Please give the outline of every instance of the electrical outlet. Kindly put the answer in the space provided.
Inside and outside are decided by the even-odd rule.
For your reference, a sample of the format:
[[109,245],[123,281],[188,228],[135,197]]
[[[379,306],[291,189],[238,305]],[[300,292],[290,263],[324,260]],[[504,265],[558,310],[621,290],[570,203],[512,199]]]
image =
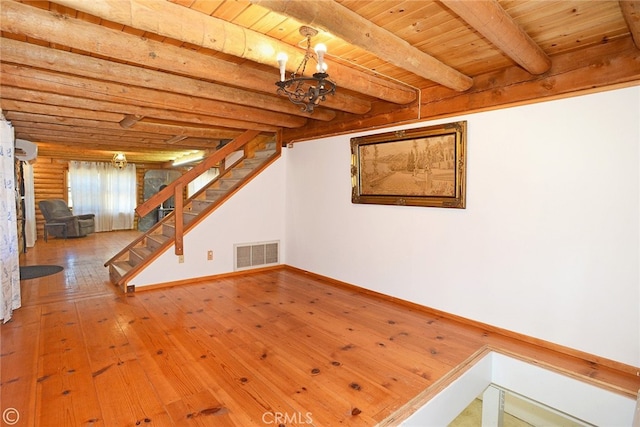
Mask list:
[[178,255],[178,263],[184,263],[184,255]]
[[213,251],[211,250],[210,249],[207,253],[207,260],[209,260],[209,261],[213,260]]

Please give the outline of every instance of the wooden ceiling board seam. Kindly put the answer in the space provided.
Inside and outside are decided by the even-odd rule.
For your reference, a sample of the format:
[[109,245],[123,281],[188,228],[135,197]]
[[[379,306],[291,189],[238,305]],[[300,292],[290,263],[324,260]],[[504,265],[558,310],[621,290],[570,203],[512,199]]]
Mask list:
[[395,20],[401,18],[405,10],[418,6],[420,2],[415,2],[412,4],[404,0],[395,0],[391,1],[383,1],[379,2],[373,1],[366,7],[358,8],[355,12],[374,23],[384,28],[385,23],[391,20]]
[[243,12],[246,8],[250,6],[250,3],[245,1],[239,0],[232,1],[226,1],[217,8],[210,16],[212,16],[231,22]]
[[384,29],[393,33],[397,36],[404,39],[406,35],[412,33],[417,25],[418,22],[431,25],[432,21],[431,20],[432,16],[427,12],[423,9],[406,12],[402,18],[385,24],[380,26]]
[[291,42],[290,41],[292,37],[295,38],[300,35],[299,31],[301,24],[293,19],[284,17],[285,19],[277,26],[265,33],[265,35],[277,40],[294,45],[297,44],[297,41]]
[[93,15],[89,14],[88,13],[79,11],[77,14],[76,18],[99,25],[101,24],[102,19]]
[[[225,1],[223,0],[194,0],[190,6],[188,6],[190,8],[206,14],[211,16]],[[185,4],[183,5],[187,8],[187,5]]]
[[191,8],[193,6],[194,2],[194,0],[166,0],[168,1],[182,6]]
[[[594,25],[601,25],[605,22],[618,22],[621,29],[624,20],[616,2],[585,2],[576,5],[571,2],[557,4],[553,2],[549,4],[543,3],[540,8],[523,15],[517,13],[517,8],[512,8],[513,17],[526,32],[539,44],[544,44],[549,40],[563,34],[575,34],[577,28],[594,31]],[[612,5],[615,7],[600,8],[599,4]],[[602,18],[604,11],[612,20]],[[567,24],[568,19],[575,23],[573,27]],[[576,6],[582,8],[582,12],[574,10]],[[542,10],[548,10],[548,13],[543,13]],[[587,19],[590,15],[594,19]],[[572,33],[566,33],[570,29]]]
[[258,5],[252,5],[257,8],[261,8],[267,11],[267,14],[257,21],[251,26],[248,28],[257,32],[269,34],[275,29],[282,25],[287,18],[283,16],[265,9]]
[[254,5],[250,5],[245,9],[235,18],[231,22],[237,25],[241,26],[245,28],[250,28],[259,21],[270,12],[264,8],[260,8]]

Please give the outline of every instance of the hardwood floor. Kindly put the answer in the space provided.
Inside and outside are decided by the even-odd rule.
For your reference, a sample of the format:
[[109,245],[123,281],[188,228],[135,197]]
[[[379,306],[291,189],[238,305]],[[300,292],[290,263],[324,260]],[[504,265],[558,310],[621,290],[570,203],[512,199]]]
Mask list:
[[123,295],[109,283],[104,262],[137,234],[130,232],[96,233],[82,239],[40,241],[22,257],[21,264],[63,264],[64,272],[42,278],[22,281],[23,307],[15,311],[13,320],[1,326],[1,409],[23,426],[163,426],[344,425],[371,426],[383,421],[413,398],[428,389],[488,344],[554,365],[580,378],[595,380],[623,393],[635,395],[640,382],[632,373],[621,371],[450,319],[435,312],[382,298],[287,268]]

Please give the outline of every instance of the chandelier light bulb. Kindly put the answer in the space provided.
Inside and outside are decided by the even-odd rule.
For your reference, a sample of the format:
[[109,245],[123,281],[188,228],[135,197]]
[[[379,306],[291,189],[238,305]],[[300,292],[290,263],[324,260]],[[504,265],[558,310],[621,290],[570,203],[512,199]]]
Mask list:
[[281,52],[277,54],[277,59],[276,57],[279,66],[280,74],[280,81],[284,81],[285,80],[286,64],[288,57],[286,53],[282,52]]
[[323,73],[326,68],[325,69],[324,60],[324,56],[327,51],[326,45],[320,43],[315,46],[315,51],[317,56],[318,64],[318,71]]

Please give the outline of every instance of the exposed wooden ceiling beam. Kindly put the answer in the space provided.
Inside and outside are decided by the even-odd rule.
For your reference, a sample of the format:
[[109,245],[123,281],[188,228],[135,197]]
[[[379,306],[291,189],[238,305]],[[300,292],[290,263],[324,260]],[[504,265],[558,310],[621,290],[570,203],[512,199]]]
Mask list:
[[210,147],[171,145],[165,145],[155,142],[121,142],[119,138],[102,135],[96,141],[89,141],[82,135],[59,132],[55,132],[49,133],[47,130],[37,129],[27,129],[16,134],[16,137],[26,139],[38,144],[38,146],[45,144],[49,144],[52,146],[58,146],[58,149],[67,153],[80,153],[85,150],[121,151],[130,152],[134,151],[142,153],[147,152],[157,153],[159,157],[165,160],[176,153],[184,154],[196,150],[206,150],[212,148]]
[[472,26],[473,28],[525,69],[531,73],[536,75],[544,73],[551,68],[551,60],[537,44],[518,25],[506,12],[500,5],[497,0],[476,0],[472,1],[462,0],[439,0],[446,6]]
[[[37,141],[39,157],[46,157],[66,160],[71,159],[82,161],[109,162],[116,151],[120,152],[124,152],[129,162],[138,164],[143,163],[155,163],[162,164],[166,163],[168,159],[174,159],[193,152],[193,150],[187,150],[161,151],[156,148],[149,148],[145,149],[135,148],[127,148],[119,150],[114,150],[113,146],[94,145],[92,144],[89,148],[86,143],[81,143],[65,142],[65,144]],[[25,139],[25,134],[18,134],[17,137]]]
[[[71,139],[83,139],[88,145],[96,141],[102,141],[106,140],[119,141],[119,145],[138,144],[157,144],[159,147],[165,144],[164,139],[160,138],[156,135],[143,134],[133,137],[126,134],[121,134],[102,129],[92,129],[74,126],[69,126],[47,123],[36,123],[10,118],[15,127],[21,131],[40,135],[40,139],[51,140],[56,137]],[[7,118],[12,117],[8,113]]]
[[282,0],[251,0],[252,3],[257,4],[277,13],[296,19],[312,26],[317,27],[337,36],[346,42],[372,53],[380,58],[406,70],[455,90],[462,91],[469,89],[473,83],[472,79],[424,52],[412,46],[405,41],[386,30],[361,17],[356,13],[333,1],[322,1],[318,2]]
[[14,119],[9,113],[7,116],[21,133],[28,133],[42,141],[70,143],[75,141],[87,144],[114,144],[118,147],[155,147],[160,150],[203,150],[215,148],[220,145],[220,141],[232,138],[212,138],[208,139],[198,138],[186,138],[172,144],[166,137],[159,138],[156,134],[143,133],[134,135],[130,134],[119,134],[115,132],[100,128],[93,129],[47,123],[35,123]]
[[420,114],[413,106],[365,117],[346,117],[321,127],[314,124],[300,128],[282,130],[282,143],[295,142],[333,135],[346,134],[383,127],[390,123],[401,123],[416,122],[427,119],[431,120],[465,114],[572,96],[615,88],[640,85],[640,50],[636,49],[631,38],[624,38],[585,49],[567,52],[554,56],[554,66],[549,73],[538,76],[532,75],[515,64],[511,67],[476,76],[473,89],[461,94],[441,87],[434,87],[423,90]]
[[0,107],[6,111],[11,111],[63,117],[91,120],[98,120],[108,122],[118,122],[123,118],[123,114],[75,108],[63,106],[53,106],[44,104],[29,102],[21,100],[9,99],[3,97],[0,101]]
[[47,92],[63,94],[84,98],[88,98],[155,108],[188,112],[196,112],[229,119],[253,120],[262,123],[285,127],[298,127],[304,125],[308,120],[304,118],[250,107],[246,107],[213,100],[131,86],[108,82],[103,82],[76,76],[2,63],[0,67],[1,72],[0,81],[3,85],[21,87],[27,89],[39,89]]
[[132,135],[144,133],[153,134],[160,134],[157,136],[166,139],[176,135],[180,135],[186,137],[217,139],[232,139],[242,132],[237,130],[209,127],[211,128],[180,126],[165,124],[139,122],[136,126],[129,129],[123,129],[117,122],[94,120],[28,113],[18,112],[12,112],[14,118],[25,121],[31,121],[37,123],[47,123],[91,129],[102,129],[117,132],[122,135],[130,134]]
[[15,134],[17,138],[25,139],[36,143],[39,147],[43,144],[57,145],[59,150],[66,154],[71,159],[75,159],[79,156],[83,155],[87,151],[98,151],[123,152],[127,153],[134,152],[138,152],[142,157],[146,153],[151,155],[158,160],[167,161],[171,160],[176,157],[191,153],[194,151],[206,151],[214,149],[216,145],[206,147],[190,146],[170,146],[157,143],[150,143],[146,145],[138,143],[121,142],[118,138],[100,135],[98,144],[91,141],[81,135],[70,135],[63,133],[49,133],[46,131],[35,129],[26,129]]
[[[164,91],[168,91],[220,101],[226,101],[243,105],[312,118],[318,120],[331,120],[336,116],[332,110],[320,109],[310,116],[288,100],[280,97],[242,90],[218,84],[124,64],[117,63],[91,57],[4,38],[0,46],[0,57],[2,61],[37,67],[60,72],[71,72],[80,76],[129,84]],[[362,115],[371,109],[371,103],[345,94],[342,102],[336,109]]]
[[[276,68],[275,56],[278,50],[284,50],[293,58],[303,58],[300,50],[269,37],[233,24],[169,2],[142,2],[135,0],[124,0],[112,2],[60,0],[56,3],[108,20],[161,35],[269,65]],[[189,74],[202,76],[203,71],[215,70],[215,73],[205,73],[204,78],[240,87],[246,87],[272,94],[278,75],[256,70],[250,70],[210,57],[203,62],[203,55],[176,47],[165,46],[161,43],[145,40],[142,45],[152,46],[151,52],[157,55],[150,61],[149,55],[142,57],[142,65],[148,65],[153,62],[155,66],[172,72],[177,66],[184,67],[195,61],[199,70],[190,69]],[[405,104],[414,101],[417,95],[412,88],[336,64],[335,73],[341,76],[340,83],[345,88],[394,103]],[[69,43],[68,36],[72,26],[84,27],[80,33],[92,47],[80,48],[89,52],[97,52],[100,44],[108,38],[111,45],[117,42],[113,33],[119,33],[119,38],[127,35],[121,32],[104,29],[109,35],[99,34],[93,25],[70,18],[56,24],[45,16],[49,12],[39,11],[31,20],[47,20],[47,29],[37,29],[40,39],[47,40],[46,34],[62,24],[66,28],[67,38],[56,42],[62,44]],[[2,20],[10,18],[12,27],[22,18],[17,12],[21,9],[23,16],[26,11],[11,1],[11,9],[6,8],[3,2]],[[129,43],[122,46],[119,56],[126,55],[125,61],[135,61],[131,50],[138,47]],[[156,51],[161,45],[167,54],[160,56]],[[328,99],[326,105],[330,108],[332,100]],[[175,58],[181,58],[180,64],[176,64]],[[166,59],[171,63],[160,66]],[[180,24],[170,26],[171,22]],[[135,45],[141,45],[139,39]]]
[[619,3],[626,22],[631,34],[634,41],[635,46],[640,50],[640,1],[636,0],[620,0]]
[[[77,110],[100,111],[113,113],[128,114],[143,116],[145,121],[153,118],[162,121],[173,121],[211,126],[215,126],[240,129],[252,129],[270,132],[275,132],[278,128],[272,125],[267,125],[253,122],[222,118],[191,112],[187,112],[112,102],[98,100],[40,91],[28,88],[13,87],[3,85],[0,105],[4,105],[5,100],[20,101],[49,106],[52,110],[51,114],[55,115],[58,108],[73,105]],[[20,111],[38,111],[28,109],[30,105],[18,104]],[[83,116],[89,113],[85,111]]]
[[[159,152],[157,148],[151,147],[144,148],[132,147],[120,151],[126,151],[127,156],[132,155],[138,155],[159,161],[168,157],[166,156],[177,156],[184,155],[185,152],[191,152],[195,150],[176,149],[169,151],[171,150],[166,150]],[[75,153],[79,151],[78,148],[88,149],[87,148],[86,144],[70,144],[67,146],[56,143],[44,142],[38,142],[38,151],[47,150],[50,152]],[[96,152],[113,153],[113,146],[99,144],[91,147],[91,151]]]

